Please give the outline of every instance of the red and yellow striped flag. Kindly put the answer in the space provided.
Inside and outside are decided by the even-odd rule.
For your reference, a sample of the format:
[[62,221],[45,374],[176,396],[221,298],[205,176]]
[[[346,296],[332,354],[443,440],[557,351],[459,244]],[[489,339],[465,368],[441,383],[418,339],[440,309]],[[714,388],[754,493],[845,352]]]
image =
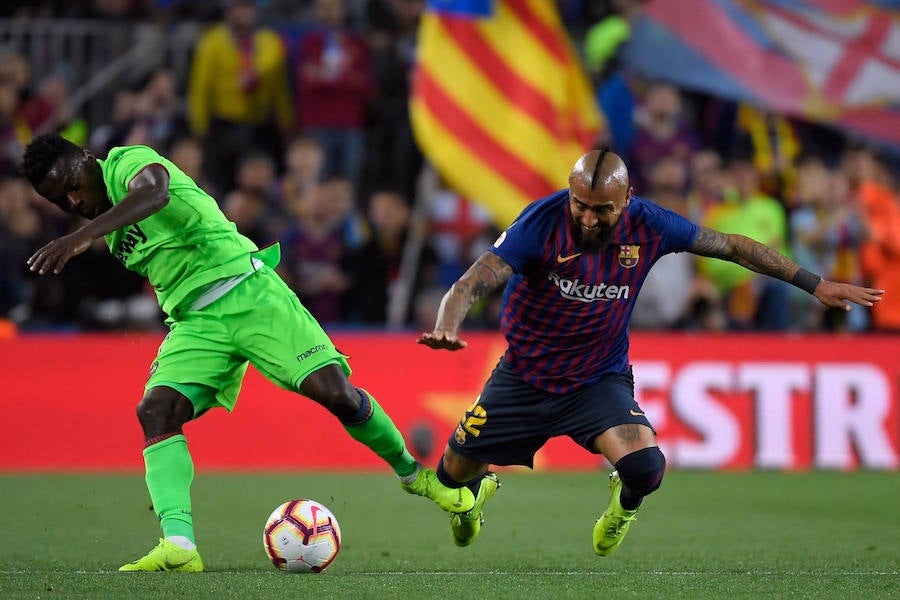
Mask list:
[[410,108],[413,131],[423,154],[456,191],[487,208],[500,229],[509,225],[527,203],[566,186],[568,175],[576,159],[593,145],[603,125],[592,89],[553,2],[546,0],[432,0],[421,21]]

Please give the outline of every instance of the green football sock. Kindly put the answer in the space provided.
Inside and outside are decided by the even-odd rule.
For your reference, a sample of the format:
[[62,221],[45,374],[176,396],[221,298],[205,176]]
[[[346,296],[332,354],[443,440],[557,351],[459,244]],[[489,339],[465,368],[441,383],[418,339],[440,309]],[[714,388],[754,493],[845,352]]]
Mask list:
[[371,395],[360,389],[361,393],[365,394],[363,410],[367,399],[370,406],[368,418],[361,423],[355,424],[343,424],[346,431],[355,439],[368,447],[391,466],[398,476],[404,477],[413,473],[417,467],[417,462],[407,449],[402,435],[390,418]]
[[183,536],[196,543],[191,510],[190,488],[194,473],[194,467],[187,445],[185,436],[180,434],[165,439],[144,449],[145,479],[154,509],[159,519],[164,537],[175,536]]

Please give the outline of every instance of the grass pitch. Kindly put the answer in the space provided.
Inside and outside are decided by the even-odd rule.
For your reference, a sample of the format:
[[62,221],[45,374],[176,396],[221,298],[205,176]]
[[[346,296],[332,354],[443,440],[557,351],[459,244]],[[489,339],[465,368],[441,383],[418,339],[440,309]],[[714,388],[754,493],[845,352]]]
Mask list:
[[[900,598],[900,482],[896,473],[749,473],[669,472],[660,491],[647,499],[624,544],[611,557],[597,558],[591,550],[591,526],[607,502],[606,473],[542,474],[501,472],[502,488],[487,507],[485,528],[474,546],[462,549],[451,544],[447,517],[425,499],[404,494],[391,474],[198,474],[194,484],[194,514],[200,548],[209,571],[201,574],[117,574],[117,566],[141,555],[154,546],[160,533],[140,475],[0,475],[0,598],[158,599],[343,598],[401,599],[660,598]],[[343,547],[335,563],[322,575],[287,575],[274,570],[263,552],[261,534],[264,519],[279,503],[293,497],[313,498],[332,508],[342,527]]]

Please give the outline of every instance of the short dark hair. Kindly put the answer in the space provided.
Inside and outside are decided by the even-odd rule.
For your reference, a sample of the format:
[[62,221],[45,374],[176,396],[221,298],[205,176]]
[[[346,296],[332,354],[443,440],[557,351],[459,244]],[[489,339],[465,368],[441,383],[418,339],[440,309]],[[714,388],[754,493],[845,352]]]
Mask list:
[[82,153],[81,148],[56,133],[47,133],[36,138],[25,148],[21,165],[21,173],[36,187],[42,183],[49,171],[59,158],[66,156],[76,156]]
[[595,189],[600,177],[601,169],[602,164],[606,156],[612,149],[607,145],[601,145],[598,149],[599,153],[591,181],[591,190]]

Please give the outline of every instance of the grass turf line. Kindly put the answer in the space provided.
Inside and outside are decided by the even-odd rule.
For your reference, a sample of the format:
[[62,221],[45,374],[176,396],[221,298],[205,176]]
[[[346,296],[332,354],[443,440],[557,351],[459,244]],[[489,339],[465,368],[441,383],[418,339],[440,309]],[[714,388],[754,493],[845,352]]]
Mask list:
[[[900,518],[891,499],[896,497],[897,473],[722,473],[670,471],[660,491],[647,499],[624,544],[611,557],[597,558],[590,549],[591,527],[607,501],[606,473],[541,474],[502,472],[503,488],[487,506],[485,527],[475,545],[463,549],[452,546],[446,515],[424,499],[404,494],[391,474],[198,474],[194,484],[194,512],[199,545],[209,572],[201,574],[118,574],[118,566],[147,552],[160,534],[140,475],[0,474],[0,598],[277,598],[442,598],[476,594],[492,598],[583,598],[604,596],[642,598],[888,598],[900,596]],[[284,575],[269,564],[262,549],[261,532],[265,518],[282,500],[303,496],[323,502],[335,512],[343,532],[343,549],[334,564],[322,575]]]

